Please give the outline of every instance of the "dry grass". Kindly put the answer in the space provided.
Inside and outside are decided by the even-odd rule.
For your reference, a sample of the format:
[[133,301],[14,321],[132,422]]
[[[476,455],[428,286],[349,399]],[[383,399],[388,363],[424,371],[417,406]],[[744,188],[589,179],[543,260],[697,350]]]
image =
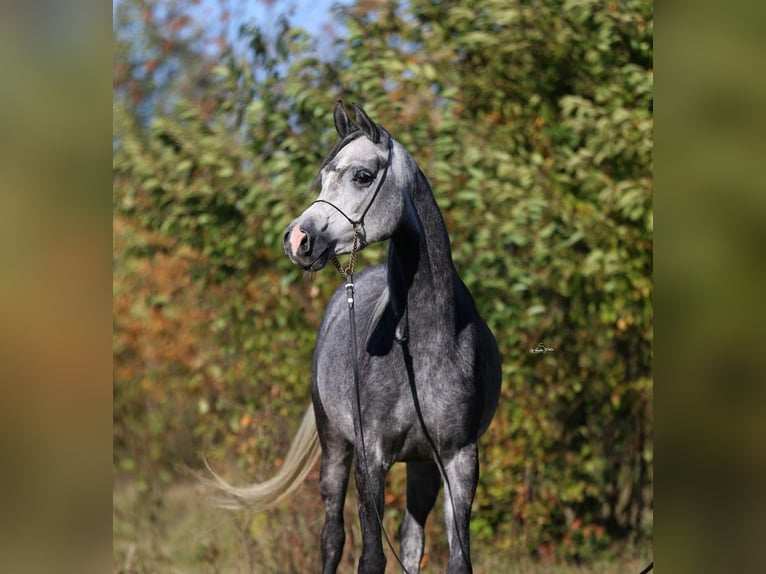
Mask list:
[[[119,574],[178,573],[249,573],[299,574],[321,571],[321,558],[317,542],[324,517],[314,476],[283,507],[256,515],[246,512],[223,511],[212,506],[209,495],[200,485],[188,482],[174,484],[163,490],[142,489],[135,482],[117,481],[113,501],[114,572]],[[637,573],[649,562],[646,556],[579,566],[511,560],[489,548],[473,547],[475,573],[543,574],[614,574]],[[438,505],[434,516],[429,520],[424,572],[443,572],[446,566],[447,548]],[[344,558],[339,569],[340,574],[354,572],[361,541],[352,487],[346,506],[346,544]],[[385,525],[394,543],[400,512],[393,508],[386,513]],[[389,572],[398,572],[395,559],[387,550]]]

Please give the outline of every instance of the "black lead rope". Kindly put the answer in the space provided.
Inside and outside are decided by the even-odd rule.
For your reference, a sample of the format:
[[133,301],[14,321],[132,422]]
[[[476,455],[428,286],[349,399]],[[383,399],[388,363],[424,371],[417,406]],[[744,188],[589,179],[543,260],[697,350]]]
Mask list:
[[[347,268],[343,269],[333,255],[333,260],[336,267],[346,280],[345,286],[349,313],[351,348],[357,414],[363,461],[368,484],[371,482],[363,429],[360,394],[360,379],[358,362],[354,304],[354,288],[353,275],[355,260],[355,248],[352,252],[352,259]],[[409,574],[391,541],[383,524],[382,517],[378,509],[377,501],[373,500],[373,508],[388,546],[405,574]],[[356,226],[355,229],[354,243],[356,246]]]
[[[346,281],[345,285],[349,315],[352,364],[356,403],[357,416],[363,461],[368,482],[371,482],[364,435],[360,394],[360,380],[354,304],[354,289],[353,274],[356,261],[357,238],[358,232],[355,225],[353,245],[348,266],[343,268],[334,254],[332,260],[336,268]],[[468,559],[463,542],[456,524],[457,520],[451,485],[437,448],[425,425],[414,385],[414,373],[412,373],[411,357],[408,349],[402,348],[405,353],[405,359],[410,377],[415,407],[424,434],[435,455],[440,471],[445,480],[448,495],[452,506],[456,529],[456,535],[463,554],[463,558],[467,563]],[[393,545],[384,526],[377,504],[373,501],[374,511],[388,546],[405,574],[409,574]],[[407,344],[408,332],[400,342],[403,346]]]

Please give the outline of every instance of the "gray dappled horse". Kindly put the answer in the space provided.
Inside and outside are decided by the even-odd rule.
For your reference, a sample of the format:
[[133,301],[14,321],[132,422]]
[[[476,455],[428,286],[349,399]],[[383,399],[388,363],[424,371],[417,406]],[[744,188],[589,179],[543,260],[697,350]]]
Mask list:
[[444,510],[450,553],[447,572],[470,572],[469,521],[479,472],[477,441],[487,428],[497,406],[501,376],[499,351],[492,333],[477,312],[471,295],[454,268],[446,227],[426,178],[407,151],[355,104],[356,122],[352,121],[339,101],[333,114],[340,139],[320,168],[321,191],[317,200],[287,227],[283,248],[292,262],[306,270],[318,271],[336,254],[354,253],[368,244],[390,239],[387,263],[370,268],[354,276],[359,383],[355,389],[346,292],[340,287],[330,301],[318,335],[312,370],[312,400],[282,467],[270,481],[247,487],[233,487],[217,477],[219,487],[248,505],[263,509],[297,489],[321,453],[320,488],[326,515],[321,537],[323,573],[336,572],[345,540],[343,506],[353,460],[363,541],[359,573],[383,573],[386,561],[381,540],[385,475],[395,461],[407,462],[407,509],[399,529],[402,566],[410,573],[418,572],[424,546],[424,525],[436,499],[442,479],[445,484]]

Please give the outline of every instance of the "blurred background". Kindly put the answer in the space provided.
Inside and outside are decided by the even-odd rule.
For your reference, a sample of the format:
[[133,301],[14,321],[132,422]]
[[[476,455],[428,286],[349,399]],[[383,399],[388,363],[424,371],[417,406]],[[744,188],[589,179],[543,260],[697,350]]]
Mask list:
[[[226,439],[214,439],[182,466],[170,457],[161,463],[176,470],[142,470],[115,437],[123,411],[114,390],[125,382],[118,372],[126,358],[116,352],[114,333],[125,320],[114,314],[121,272],[113,248],[121,215],[116,209],[115,157],[121,94],[114,64],[124,58],[115,43],[116,23],[129,21],[138,42],[143,23],[118,18],[118,5],[91,0],[0,2],[0,439],[4,472],[0,473],[0,570],[4,572],[207,571],[280,571],[264,552],[281,546],[262,534],[274,528],[283,547],[298,540],[280,531],[281,519],[292,519],[291,533],[306,524],[308,542],[294,548],[295,561],[313,549],[322,522],[318,513],[308,522],[299,511],[258,517],[213,515],[189,474],[206,455],[233,480],[267,477],[278,464],[294,418],[288,412],[263,428],[265,448],[240,468],[213,452]],[[749,0],[726,2],[679,0],[661,5],[660,26],[655,31],[657,123],[654,131],[653,180],[657,185],[653,267],[654,315],[653,407],[659,412],[654,430],[653,541],[649,547],[662,570],[673,573],[766,572],[762,544],[766,530],[766,352],[766,281],[763,234],[766,229],[766,75],[760,73],[766,48],[766,3]],[[344,86],[356,86],[368,76],[355,76],[349,66],[364,72],[369,65],[343,41],[347,18],[318,1],[293,11],[291,5],[248,2],[246,21],[274,35],[280,13],[309,32],[318,53],[335,61]],[[593,560],[531,558],[525,563],[507,550],[507,540],[474,536],[476,571],[639,571],[641,567],[621,569],[619,550],[598,565]],[[345,91],[340,86],[320,95],[324,118],[303,142],[324,138],[311,161],[316,162],[333,140],[329,111],[338,96],[362,103],[403,141],[408,135],[392,98],[375,104],[375,93]],[[453,26],[446,29],[462,46],[416,57],[431,61],[455,53],[455,66],[439,67],[441,77],[467,90],[473,76],[456,75],[469,40]],[[429,570],[438,571],[444,546],[439,514],[429,522]],[[530,456],[530,485],[540,485],[540,477],[561,472],[560,451],[541,462]],[[327,271],[310,283],[292,276],[305,292],[325,298],[336,283]],[[469,233],[460,222],[463,211],[446,213],[456,249]],[[410,149],[433,181],[440,169],[426,162],[429,137]],[[484,490],[522,483],[525,475],[516,468],[508,481],[483,476]],[[528,369],[527,356],[505,340],[506,364]],[[317,509],[316,484],[309,481],[295,504]],[[280,192],[305,194],[293,209],[302,209],[310,198],[307,179],[295,188],[280,186]],[[518,50],[501,73],[512,73],[534,53]],[[442,207],[453,184],[442,177],[434,191]],[[306,311],[300,320],[311,353],[313,320]],[[463,157],[471,147],[452,137],[446,150]],[[534,33],[534,18],[512,29],[518,39]],[[218,30],[217,12],[202,13],[204,30]],[[470,135],[493,136],[489,125],[473,122]],[[553,504],[538,487],[529,491],[534,504]],[[142,484],[175,483],[162,497]],[[346,515],[349,537],[357,535],[355,510]],[[356,40],[379,41],[368,23]],[[507,414],[499,413],[492,427],[508,432]],[[403,49],[400,39],[388,31],[391,50]],[[307,394],[287,404],[298,411],[308,400]],[[524,77],[530,84],[543,76],[537,67]],[[145,411],[162,407],[146,393]],[[539,15],[565,13],[563,2]],[[465,106],[455,118],[470,117],[474,108]],[[367,265],[376,261],[372,248],[363,254]],[[215,308],[224,310],[232,299],[228,293]],[[495,512],[508,507],[493,494]],[[556,35],[538,32],[538,45]],[[473,264],[460,254],[461,272]],[[281,571],[300,570],[285,559]],[[137,74],[149,59],[135,58]],[[205,262],[195,280],[214,267]],[[236,19],[246,8],[230,5]],[[537,404],[530,416],[547,416]],[[521,387],[506,376],[506,389]],[[481,442],[485,451],[494,444],[489,437]],[[308,364],[299,376],[308,385]],[[481,299],[483,313],[495,303]],[[515,126],[529,125],[519,113]],[[132,33],[124,32],[121,41],[131,43]],[[512,24],[496,20],[496,31]],[[236,41],[238,24],[227,35]],[[260,405],[275,400],[260,394]],[[516,529],[532,527],[515,519]],[[212,327],[200,339],[213,339]],[[474,516],[485,516],[486,502]],[[526,153],[514,142],[514,154]]]
[[[232,482],[244,483],[267,478],[278,467],[310,397],[310,368],[316,332],[329,296],[341,284],[332,269],[308,278],[283,255],[280,239],[288,223],[314,199],[310,184],[337,137],[331,119],[335,101],[357,102],[411,152],[430,181],[450,232],[456,266],[497,338],[503,358],[503,393],[494,422],[480,443],[481,475],[471,528],[476,572],[637,572],[651,559],[653,531],[653,9],[651,1],[544,0],[281,2],[117,0],[113,3],[113,528],[114,572],[310,572],[320,563],[318,540],[323,518],[315,471],[297,495],[269,513],[217,511],[195,477],[205,459]],[[448,550],[439,502],[427,528],[426,571],[443,571]],[[404,471],[397,464],[388,477],[385,525],[394,534],[405,503]],[[347,542],[342,570],[351,572],[361,544],[352,487],[346,508]],[[361,267],[384,261],[386,246],[375,245],[360,254]],[[553,351],[530,353],[540,343]]]

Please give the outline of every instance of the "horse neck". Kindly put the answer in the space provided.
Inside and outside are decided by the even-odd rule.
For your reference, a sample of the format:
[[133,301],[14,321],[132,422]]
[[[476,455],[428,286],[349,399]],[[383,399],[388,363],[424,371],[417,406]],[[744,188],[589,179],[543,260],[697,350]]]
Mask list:
[[448,234],[443,219],[424,174],[418,168],[412,192],[408,195],[414,209],[408,210],[400,226],[391,238],[388,257],[388,282],[391,299],[398,316],[403,317],[405,308],[409,310],[406,316],[411,328],[420,320],[427,324],[430,332],[441,327],[450,327],[454,321],[455,300],[453,287],[455,274]]

